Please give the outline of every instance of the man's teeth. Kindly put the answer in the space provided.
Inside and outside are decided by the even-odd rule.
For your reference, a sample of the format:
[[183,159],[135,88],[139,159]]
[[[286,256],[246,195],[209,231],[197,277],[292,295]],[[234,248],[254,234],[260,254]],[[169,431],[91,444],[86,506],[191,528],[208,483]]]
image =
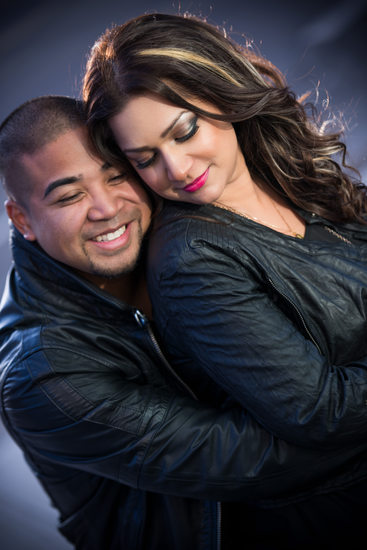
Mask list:
[[113,232],[98,236],[94,239],[98,242],[104,242],[111,241],[121,236],[126,230],[126,225],[123,225],[123,226],[114,232]]

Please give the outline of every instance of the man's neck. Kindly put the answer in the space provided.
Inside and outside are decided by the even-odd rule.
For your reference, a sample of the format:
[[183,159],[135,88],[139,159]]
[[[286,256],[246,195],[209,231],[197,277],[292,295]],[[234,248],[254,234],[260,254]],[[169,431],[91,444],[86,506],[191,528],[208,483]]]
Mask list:
[[100,281],[96,281],[94,276],[92,281],[99,288],[115,297],[121,301],[138,309],[144,313],[149,318],[151,318],[151,305],[143,269],[135,269],[134,271],[115,279],[101,279]]

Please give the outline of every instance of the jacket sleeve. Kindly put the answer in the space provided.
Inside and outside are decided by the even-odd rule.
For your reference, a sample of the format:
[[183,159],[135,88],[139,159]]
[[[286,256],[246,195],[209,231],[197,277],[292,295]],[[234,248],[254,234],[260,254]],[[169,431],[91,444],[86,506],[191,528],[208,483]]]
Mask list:
[[[35,464],[55,463],[85,471],[114,480],[131,487],[172,495],[220,500],[237,500],[260,503],[275,499],[287,498],[296,491],[300,494],[319,484],[327,474],[329,479],[351,458],[363,453],[363,447],[333,452],[323,452],[291,446],[268,433],[240,408],[222,412],[187,397],[173,394],[171,390],[132,383],[116,373],[91,374],[81,379],[77,372],[71,376],[54,376],[51,368],[46,375],[48,362],[43,351],[36,351],[20,363],[4,370],[1,388],[1,411],[5,426]],[[63,358],[74,366],[79,361],[85,362],[85,357],[70,353]],[[39,371],[42,365],[42,377],[33,376]]]
[[246,265],[213,244],[182,245],[179,254],[172,245],[173,253],[159,250],[159,237],[152,249],[148,273],[150,290],[158,332],[175,368],[184,379],[219,387],[253,415],[260,424],[280,438],[305,447],[337,448],[341,445],[352,445],[365,440],[367,427],[367,356],[348,364],[336,366],[329,363],[312,341],[304,335],[267,293],[263,282],[250,262]]

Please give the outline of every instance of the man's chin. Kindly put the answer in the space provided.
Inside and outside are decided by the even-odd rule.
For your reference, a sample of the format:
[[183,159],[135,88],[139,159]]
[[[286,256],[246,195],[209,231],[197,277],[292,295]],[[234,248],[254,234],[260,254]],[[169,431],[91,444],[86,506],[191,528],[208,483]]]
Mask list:
[[99,265],[91,264],[88,271],[77,270],[80,276],[88,280],[96,285],[100,287],[104,287],[104,283],[112,281],[118,281],[119,279],[123,279],[127,276],[131,274],[136,270],[138,262],[138,258],[134,258],[129,262],[124,264],[124,266],[106,267],[106,265]]
[[93,268],[90,273],[92,277],[93,276],[103,279],[111,280],[115,280],[125,276],[126,275],[132,273],[136,269],[137,265],[137,259],[135,259],[130,262],[126,264],[122,267],[121,266],[114,268],[106,268],[106,266],[101,267],[97,266],[93,266]]
[[136,263],[130,266],[127,266],[122,270],[114,272],[115,271],[107,272],[109,271],[100,272],[96,272],[91,275],[94,276],[92,275],[101,279],[112,280],[117,280],[120,278],[122,278],[127,275],[132,273],[135,269],[136,267]]

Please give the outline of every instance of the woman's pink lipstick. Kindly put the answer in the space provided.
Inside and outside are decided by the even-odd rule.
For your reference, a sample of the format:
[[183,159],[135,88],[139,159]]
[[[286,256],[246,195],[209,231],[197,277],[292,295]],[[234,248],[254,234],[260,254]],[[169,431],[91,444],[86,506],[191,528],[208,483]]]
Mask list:
[[184,187],[183,190],[187,192],[192,192],[196,191],[202,187],[206,182],[208,175],[209,171],[208,167],[207,170],[200,176]]

